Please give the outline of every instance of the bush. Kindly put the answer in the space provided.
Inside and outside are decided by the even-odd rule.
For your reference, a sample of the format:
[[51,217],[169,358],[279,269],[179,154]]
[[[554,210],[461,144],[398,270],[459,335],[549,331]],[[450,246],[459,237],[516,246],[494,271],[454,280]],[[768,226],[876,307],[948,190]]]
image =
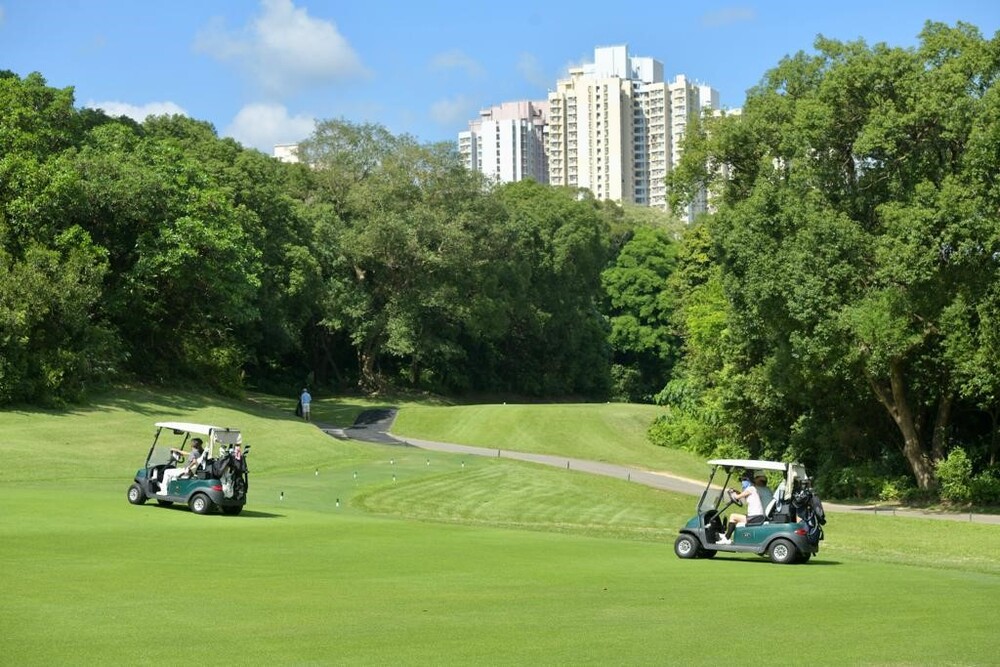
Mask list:
[[647,430],[647,437],[653,445],[684,450],[706,457],[731,457],[740,458],[748,456],[745,448],[729,442],[718,430],[688,410],[668,406],[664,415],[657,417]]
[[644,390],[641,370],[633,366],[626,366],[614,363],[611,367],[611,400],[618,402],[647,402],[651,399]]
[[834,498],[870,499],[880,497],[884,488],[884,478],[873,470],[871,465],[866,463],[858,466],[837,468],[833,467],[822,469],[818,477],[818,485],[822,495]]
[[946,458],[936,463],[936,470],[939,483],[939,491],[941,499],[949,502],[960,503],[969,502],[972,498],[972,463],[963,448],[957,447],[948,454]]
[[974,477],[971,484],[971,498],[972,502],[978,505],[994,506],[1000,504],[1000,471],[993,469],[989,469]]
[[716,444],[710,455],[713,458],[746,459],[750,458],[750,453],[743,445],[725,441]]
[[907,498],[915,488],[912,479],[904,476],[893,478],[888,478],[883,480],[881,490],[878,496],[880,501],[887,502],[896,502],[901,501]]

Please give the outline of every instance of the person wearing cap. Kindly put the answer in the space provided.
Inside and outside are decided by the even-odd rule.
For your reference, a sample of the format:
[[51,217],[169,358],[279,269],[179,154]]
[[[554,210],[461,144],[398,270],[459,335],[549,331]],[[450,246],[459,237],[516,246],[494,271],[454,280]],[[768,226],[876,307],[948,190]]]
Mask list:
[[763,524],[766,520],[765,509],[774,497],[767,485],[767,478],[763,470],[758,470],[753,475],[753,484],[738,492],[731,490],[729,495],[735,500],[746,501],[747,515],[734,513],[730,515],[727,525],[725,536],[719,539],[717,543],[729,544],[737,525],[741,524],[750,526]]
[[304,388],[300,396],[300,401],[302,416],[306,421],[310,421],[310,412],[311,396],[307,388]]
[[194,473],[204,457],[203,439],[199,438],[193,438],[191,442],[192,446],[190,453],[186,453],[181,449],[171,448],[171,454],[173,459],[178,462],[183,462],[187,456],[187,464],[181,467],[168,468],[164,471],[160,489],[156,495],[166,495],[169,483],[180,476],[189,476]]

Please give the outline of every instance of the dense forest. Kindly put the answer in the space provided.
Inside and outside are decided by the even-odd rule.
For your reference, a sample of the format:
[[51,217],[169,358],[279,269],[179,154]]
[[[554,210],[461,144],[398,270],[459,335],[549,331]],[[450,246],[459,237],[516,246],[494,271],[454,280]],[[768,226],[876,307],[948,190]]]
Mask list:
[[189,383],[235,394],[247,387],[292,394],[304,383],[326,392],[416,390],[456,396],[516,396],[528,399],[656,401],[665,411],[649,431],[654,443],[714,455],[797,458],[815,468],[826,492],[839,497],[929,497],[986,504],[1000,499],[1000,181],[1000,99],[993,85],[1000,70],[1000,37],[985,40],[973,26],[928,24],[914,49],[817,39],[814,53],[790,56],[764,75],[740,112],[703,118],[686,137],[684,159],[668,180],[677,207],[704,187],[710,191],[713,211],[688,227],[654,211],[595,201],[587,192],[526,182],[494,185],[463,168],[452,144],[426,145],[371,124],[325,119],[300,147],[301,164],[287,164],[223,138],[207,123],[180,116],[149,117],[142,123],[75,106],[73,89],[51,89],[41,74],[0,73],[0,404],[59,405],[115,382]]

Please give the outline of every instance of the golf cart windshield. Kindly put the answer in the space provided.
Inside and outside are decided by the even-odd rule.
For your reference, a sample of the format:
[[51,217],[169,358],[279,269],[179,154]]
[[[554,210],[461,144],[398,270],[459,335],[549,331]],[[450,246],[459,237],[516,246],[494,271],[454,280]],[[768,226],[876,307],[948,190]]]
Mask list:
[[713,466],[707,485],[701,496],[698,506],[698,512],[703,513],[712,510],[717,510],[722,500],[723,494],[729,482],[731,471],[727,471],[723,466]]

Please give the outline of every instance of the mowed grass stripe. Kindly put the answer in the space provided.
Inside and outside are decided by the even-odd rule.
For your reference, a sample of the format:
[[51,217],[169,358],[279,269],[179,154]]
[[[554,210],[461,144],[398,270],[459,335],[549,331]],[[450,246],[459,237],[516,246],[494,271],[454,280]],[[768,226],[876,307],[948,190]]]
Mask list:
[[610,479],[540,466],[501,460],[489,460],[477,469],[419,479],[402,485],[370,490],[356,500],[368,512],[416,519],[523,527],[540,530],[580,530],[590,533],[629,534],[636,538],[664,539],[664,533],[675,532],[683,513],[690,510],[690,499]]

